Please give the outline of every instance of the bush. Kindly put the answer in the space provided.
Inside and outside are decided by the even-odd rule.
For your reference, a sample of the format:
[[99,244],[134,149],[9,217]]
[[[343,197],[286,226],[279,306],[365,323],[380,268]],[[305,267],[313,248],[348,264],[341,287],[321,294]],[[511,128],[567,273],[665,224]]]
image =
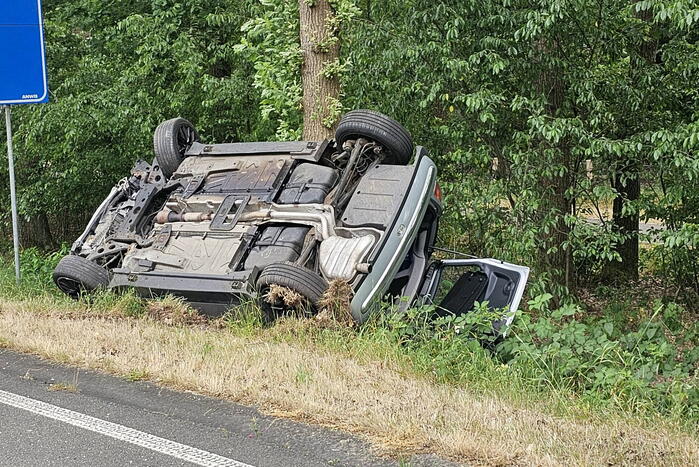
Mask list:
[[385,333],[390,342],[400,345],[417,371],[432,375],[438,382],[459,383],[472,380],[478,376],[468,371],[474,367],[474,361],[481,360],[487,365],[498,363],[491,360],[490,356],[481,343],[491,344],[495,342],[496,337],[493,333],[492,323],[502,316],[501,312],[489,310],[486,303],[477,303],[474,311],[468,314],[459,316],[436,316],[433,305],[410,309],[404,314],[393,313],[381,314],[363,331],[373,334]]
[[684,294],[687,303],[695,303],[699,292],[699,243],[699,224],[686,224],[676,230],[668,230],[657,233],[658,239],[663,242],[644,252],[644,265],[650,268],[652,273],[659,277],[668,278],[672,283],[677,285],[678,291]]
[[699,326],[683,324],[691,321],[686,315],[686,311],[676,304],[656,301],[645,317],[628,312],[617,313],[611,308],[601,315],[586,314],[579,305],[569,304],[554,310],[548,310],[551,295],[542,295],[530,301],[529,306],[533,313],[519,314],[510,338],[499,345],[497,351],[498,357],[520,368],[528,380],[541,387],[565,388],[596,404],[632,412],[659,413],[678,419],[699,420],[699,394],[696,370],[699,352],[696,348]]

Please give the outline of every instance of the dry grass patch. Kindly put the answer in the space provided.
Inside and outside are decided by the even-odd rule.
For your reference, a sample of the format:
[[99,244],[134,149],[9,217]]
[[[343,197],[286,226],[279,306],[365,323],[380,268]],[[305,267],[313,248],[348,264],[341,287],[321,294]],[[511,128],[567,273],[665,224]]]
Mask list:
[[170,326],[206,326],[210,324],[210,320],[193,309],[180,298],[168,296],[160,300],[155,300],[147,302],[146,307],[147,313],[150,318],[154,320]]
[[238,337],[227,331],[205,328],[172,327],[148,320],[126,318],[112,321],[91,317],[70,317],[31,312],[23,305],[4,303],[0,308],[0,335],[12,348],[85,367],[104,370],[123,376],[133,375],[135,369],[152,380],[172,387],[191,390],[259,406],[268,413],[313,422],[362,434],[388,453],[433,452],[459,461],[488,465],[593,465],[608,464],[685,465],[699,462],[699,444],[696,438],[661,427],[651,431],[620,420],[582,420],[558,418],[539,411],[517,406],[492,397],[483,397],[461,389],[406,376],[382,363],[363,364],[331,352],[280,342],[262,334],[251,339]]
[[274,305],[278,303],[282,303],[286,306],[292,309],[301,309],[306,306],[306,299],[299,293],[289,288],[273,284],[267,293],[264,297],[265,301],[271,305]]
[[330,283],[319,304],[320,313],[316,317],[316,321],[321,325],[327,327],[332,327],[338,325],[343,326],[354,327],[356,323],[353,318],[351,312],[350,304],[352,296],[352,289],[350,285],[347,281],[339,280],[335,280]]

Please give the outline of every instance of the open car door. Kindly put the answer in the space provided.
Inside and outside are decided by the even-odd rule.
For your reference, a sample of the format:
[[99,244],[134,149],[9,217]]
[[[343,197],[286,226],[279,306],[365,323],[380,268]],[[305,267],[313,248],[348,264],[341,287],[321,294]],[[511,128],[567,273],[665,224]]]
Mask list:
[[476,302],[487,302],[490,310],[503,310],[502,319],[493,323],[495,332],[504,336],[513,319],[522,298],[529,274],[530,268],[491,259],[449,259],[435,261],[430,265],[421,293],[424,302],[436,305],[436,314],[445,315],[450,314],[459,315],[472,311]]

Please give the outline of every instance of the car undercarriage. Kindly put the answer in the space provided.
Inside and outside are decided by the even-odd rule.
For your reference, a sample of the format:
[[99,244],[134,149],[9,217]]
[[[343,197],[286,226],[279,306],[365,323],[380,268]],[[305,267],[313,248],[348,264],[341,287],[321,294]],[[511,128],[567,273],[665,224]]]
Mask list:
[[[436,181],[437,169],[422,147],[413,148],[410,136],[396,121],[372,111],[354,111],[342,118],[334,141],[202,144],[193,126],[184,119],[172,119],[160,125],[154,135],[155,160],[152,164],[139,160],[129,175],[117,184],[96,211],[85,230],[56,269],[53,278],[60,289],[74,297],[102,288],[131,289],[146,297],[177,295],[208,314],[220,314],[243,301],[268,296],[269,287],[277,285],[295,290],[315,308],[331,281],[345,281],[353,292],[351,311],[356,321],[363,322],[387,293],[408,298],[402,303],[410,303],[424,293],[441,210]],[[282,303],[264,303],[267,316],[271,318],[285,311]],[[517,276],[518,285],[527,279]]]

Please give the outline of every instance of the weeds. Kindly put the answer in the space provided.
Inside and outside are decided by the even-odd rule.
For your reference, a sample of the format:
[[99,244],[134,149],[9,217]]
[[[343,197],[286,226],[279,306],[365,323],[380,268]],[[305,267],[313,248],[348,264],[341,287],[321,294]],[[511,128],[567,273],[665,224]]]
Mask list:
[[256,334],[262,328],[263,324],[262,312],[259,307],[256,301],[252,300],[247,300],[231,310],[221,319],[225,326],[237,335],[246,336],[250,336]]
[[583,309],[578,305],[570,304],[551,311],[548,307],[548,297],[528,302],[534,314],[519,314],[512,338],[498,345],[498,356],[521,370],[522,376],[540,388],[557,388],[566,390],[601,408],[613,408],[626,412],[648,414],[661,414],[671,418],[696,423],[699,419],[699,380],[696,373],[699,356],[697,349],[698,326],[692,322],[686,311],[674,303],[665,304],[658,300],[642,315],[629,318],[629,313],[619,314],[613,306],[598,316],[586,317]]
[[148,371],[144,369],[133,369],[126,374],[126,379],[131,382],[135,382],[140,381],[147,380],[150,376]]
[[67,392],[76,393],[78,392],[78,388],[74,384],[66,383],[53,383],[55,384],[50,384],[48,388],[49,391],[60,391]]
[[52,274],[55,267],[66,252],[65,246],[60,251],[49,254],[42,254],[39,250],[32,248],[22,250],[20,259],[22,280],[19,287],[16,282],[13,263],[11,259],[0,256],[0,286],[3,296],[8,298],[19,299],[33,298],[49,296],[58,300],[67,302],[70,300],[58,291],[52,281]]

